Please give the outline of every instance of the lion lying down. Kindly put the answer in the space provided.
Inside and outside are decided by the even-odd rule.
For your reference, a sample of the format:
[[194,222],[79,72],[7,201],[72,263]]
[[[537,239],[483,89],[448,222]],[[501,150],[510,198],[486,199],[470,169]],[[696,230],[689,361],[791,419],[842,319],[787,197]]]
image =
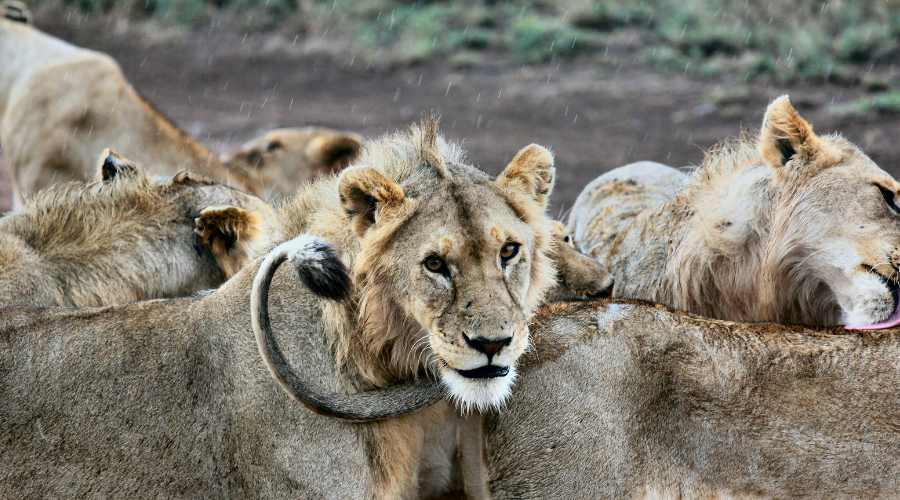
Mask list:
[[875,164],[859,148],[838,135],[817,135],[784,96],[770,103],[758,139],[733,141],[709,153],[701,166],[688,175],[670,167],[645,161],[610,171],[586,186],[571,211],[570,226],[578,246],[604,263],[615,275],[614,297],[632,297],[657,302],[706,316],[734,320],[825,325],[880,326],[900,324],[900,288],[896,279],[900,265],[899,182]]
[[151,106],[126,80],[118,64],[107,55],[77,47],[43,33],[28,24],[7,5],[7,18],[0,16],[0,143],[12,174],[18,203],[51,184],[68,181],[86,181],[92,177],[95,158],[105,147],[111,147],[151,169],[151,174],[172,175],[183,170],[189,170],[262,196],[284,196],[319,175],[340,170],[360,152],[360,138],[355,134],[314,127],[275,130],[245,145],[222,160]]
[[702,318],[643,303],[601,302],[548,306],[540,311],[531,325],[537,348],[523,359],[522,374],[503,412],[489,416],[485,425],[492,493],[495,499],[518,498],[859,498],[896,497],[900,484],[900,331],[848,334],[840,330],[823,330],[767,324],[744,324]]
[[35,194],[22,211],[0,217],[0,305],[67,306],[95,306],[125,303],[149,299],[181,296],[217,286],[256,255],[264,253],[278,234],[277,226],[272,226],[274,211],[259,198],[190,174],[182,173],[170,178],[151,180],[134,163],[108,151],[101,157],[94,182],[57,185]]
[[[0,424],[1,492],[25,496],[121,496],[130,491],[153,491],[161,496],[386,498],[423,497],[450,491],[466,475],[453,455],[457,431],[468,429],[432,385],[401,386],[341,396],[349,381],[322,337],[321,302],[298,286],[295,273],[276,272],[270,295],[263,292],[281,255],[295,261],[304,283],[321,296],[343,299],[349,279],[324,242],[301,236],[267,257],[252,294],[259,344],[250,337],[249,268],[205,298],[147,302],[98,311],[6,309],[0,317],[0,380]],[[536,348],[524,358],[521,378],[502,412],[487,417],[486,443],[493,498],[580,498],[748,496],[756,497],[837,496],[861,497],[892,496],[900,485],[900,430],[897,426],[900,338],[895,332],[851,335],[771,325],[750,325],[703,319],[640,303],[597,302],[546,306],[532,322]],[[287,392],[317,412],[300,409],[277,389],[259,361],[258,347]],[[292,332],[292,342],[275,343],[272,330]],[[315,412],[363,422],[376,417],[381,421],[351,424]],[[398,481],[411,489],[384,488]]]

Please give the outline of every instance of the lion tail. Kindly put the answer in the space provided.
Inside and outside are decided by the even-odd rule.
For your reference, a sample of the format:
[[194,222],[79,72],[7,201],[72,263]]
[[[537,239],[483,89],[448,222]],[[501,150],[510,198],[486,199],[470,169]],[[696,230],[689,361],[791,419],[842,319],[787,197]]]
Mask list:
[[31,25],[32,23],[32,15],[30,11],[24,3],[16,0],[6,0],[0,3],[0,11],[2,14],[3,18],[16,22]]

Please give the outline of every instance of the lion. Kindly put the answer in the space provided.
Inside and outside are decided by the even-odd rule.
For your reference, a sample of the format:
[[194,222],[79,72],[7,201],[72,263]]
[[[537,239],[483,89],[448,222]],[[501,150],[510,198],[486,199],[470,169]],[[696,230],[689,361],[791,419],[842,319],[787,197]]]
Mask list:
[[[224,161],[168,119],[130,85],[118,64],[108,55],[71,45],[20,22],[0,18],[0,110],[0,142],[13,179],[16,207],[34,193],[54,183],[89,180],[93,174],[94,161],[103,148],[110,147],[148,167],[154,175],[172,175],[184,169],[261,196],[270,193],[285,194],[313,177],[342,168],[358,153],[360,147],[358,135],[322,128],[279,129],[263,136]],[[266,146],[258,161],[247,161],[257,157],[253,145]]]
[[279,198],[284,199],[293,194],[297,187],[310,182],[321,176],[333,175],[339,172],[358,156],[362,148],[363,138],[357,134],[318,127],[301,127],[274,129],[244,144],[236,150],[220,157],[223,164],[247,173],[256,185],[265,187],[264,197],[268,199]]
[[157,298],[182,296],[217,286],[258,255],[263,255],[278,236],[277,225],[273,225],[274,210],[262,199],[184,172],[169,178],[152,180],[133,162],[107,150],[100,158],[95,182],[55,185],[34,195],[21,211],[0,217],[0,304],[11,305],[86,307],[119,304]]
[[486,414],[484,435],[491,490],[494,499],[593,498],[850,498],[895,497],[900,487],[900,428],[898,424],[900,331],[848,333],[836,328],[815,330],[804,327],[730,322],[699,317],[648,304],[615,300],[546,306],[536,314],[531,333],[540,343],[522,359],[521,378],[502,413]]
[[[545,212],[556,174],[551,153],[534,144],[520,150],[496,179],[465,163],[461,148],[438,137],[436,122],[428,120],[410,130],[367,143],[360,159],[335,178],[320,179],[280,209],[286,243],[244,268],[212,293],[188,298],[142,302],[98,310],[7,309],[0,316],[0,400],[0,435],[5,466],[0,473],[0,490],[35,496],[81,495],[119,496],[128,491],[151,491],[162,496],[404,498],[433,496],[454,490],[460,479],[456,444],[464,410],[498,408],[508,396],[516,374],[516,362],[529,343],[528,321],[555,279],[550,253],[552,223]],[[285,258],[296,264],[300,274],[275,271]],[[300,409],[292,397],[315,411]],[[351,274],[343,278],[341,259]]]
[[614,275],[613,296],[645,299],[709,317],[745,321],[883,327],[900,323],[897,271],[900,266],[900,210],[895,200],[900,183],[876,165],[859,148],[838,135],[818,136],[784,95],[769,104],[758,139],[731,141],[708,153],[702,165],[689,176],[664,165],[644,162],[613,170],[591,182],[578,197],[568,223],[579,248],[603,262]]

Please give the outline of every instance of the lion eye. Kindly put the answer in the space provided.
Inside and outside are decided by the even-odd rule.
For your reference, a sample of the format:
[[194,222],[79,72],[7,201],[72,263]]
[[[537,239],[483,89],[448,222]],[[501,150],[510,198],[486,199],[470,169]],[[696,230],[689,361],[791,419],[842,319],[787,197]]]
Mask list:
[[449,271],[447,267],[446,262],[441,258],[437,256],[433,255],[426,258],[423,262],[423,264],[428,271],[433,273],[440,274],[447,276],[449,275]]
[[894,214],[900,214],[900,207],[898,207],[895,201],[895,193],[892,191],[878,184],[876,184],[883,197],[885,202],[889,207]]
[[518,254],[520,246],[520,244],[513,242],[508,242],[501,247],[500,254],[501,261],[504,265]]
[[284,148],[283,144],[279,141],[271,141],[267,146],[267,152],[272,152]]

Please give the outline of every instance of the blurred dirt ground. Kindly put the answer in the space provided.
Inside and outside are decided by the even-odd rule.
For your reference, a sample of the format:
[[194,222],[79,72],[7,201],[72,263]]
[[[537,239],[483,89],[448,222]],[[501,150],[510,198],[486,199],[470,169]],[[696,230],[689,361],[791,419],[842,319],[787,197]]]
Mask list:
[[[679,74],[661,72],[625,59],[599,65],[578,59],[527,67],[501,61],[473,69],[452,68],[440,62],[386,69],[368,68],[351,55],[319,50],[266,35],[243,35],[222,29],[156,33],[147,28],[122,27],[109,20],[77,21],[63,16],[42,15],[35,23],[47,32],[86,47],[109,53],[118,60],[134,86],[180,126],[216,149],[230,148],[268,128],[312,124],[348,129],[372,136],[404,127],[432,108],[442,116],[444,135],[464,142],[473,163],[492,173],[498,172],[519,148],[534,141],[555,151],[559,176],[553,209],[559,212],[570,206],[585,184],[608,169],[638,160],[653,160],[679,166],[699,163],[705,148],[744,129],[757,130],[767,101],[786,92],[820,132],[839,131],[862,147],[879,164],[894,175],[900,174],[900,115],[844,116],[830,112],[831,105],[860,97],[861,91],[833,85],[799,85],[781,88],[756,84],[735,84],[726,79],[698,80]],[[10,191],[5,169],[0,184],[0,208],[10,207]]]

